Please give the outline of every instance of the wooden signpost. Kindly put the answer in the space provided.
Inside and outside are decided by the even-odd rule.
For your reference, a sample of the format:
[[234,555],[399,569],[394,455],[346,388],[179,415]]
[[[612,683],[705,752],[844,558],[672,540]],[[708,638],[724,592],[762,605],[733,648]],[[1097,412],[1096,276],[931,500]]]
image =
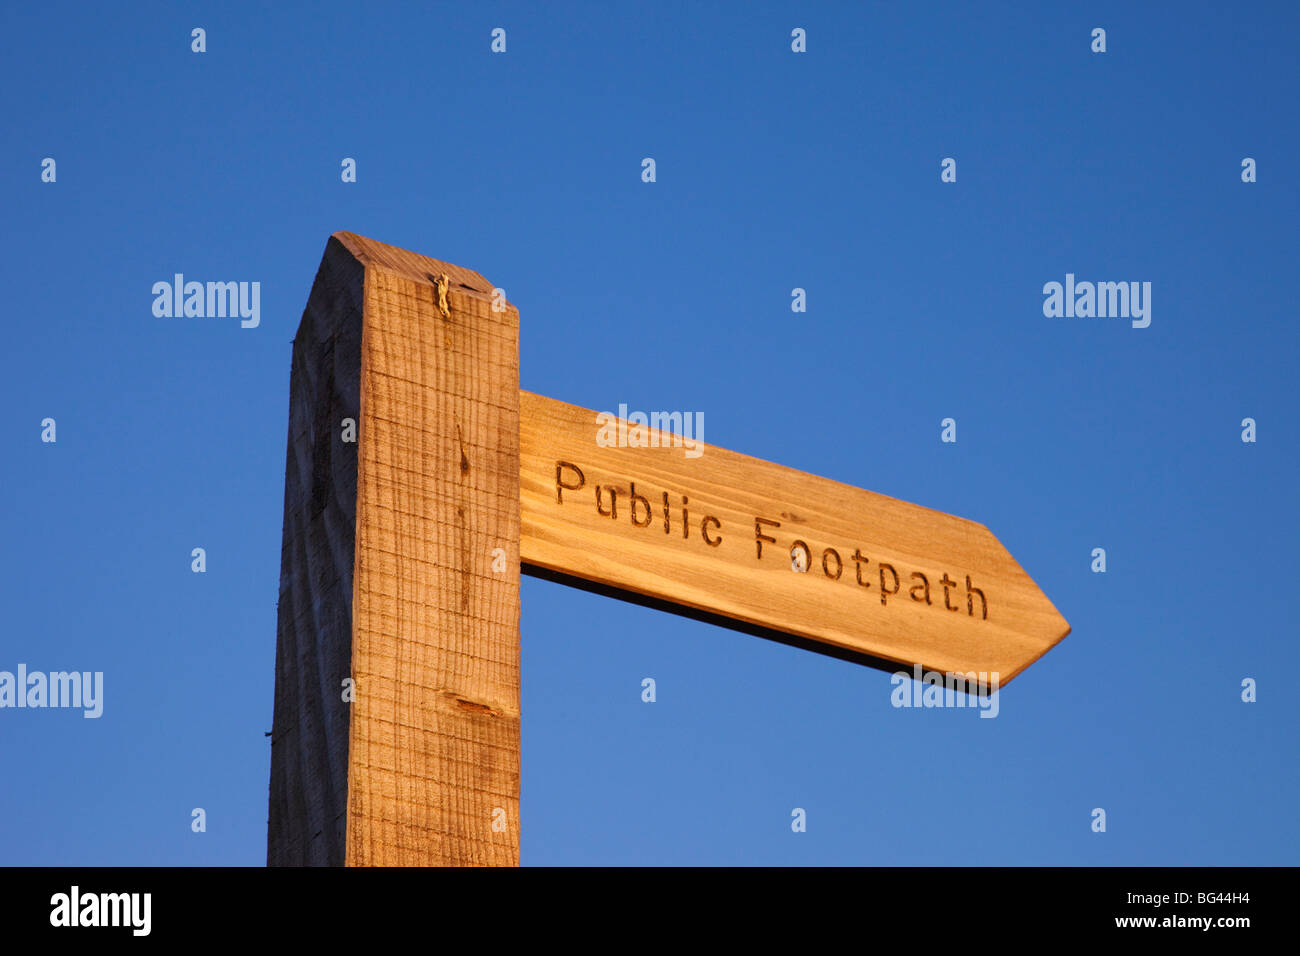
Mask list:
[[1069,633],[1067,622],[987,528],[979,524],[712,446],[690,446],[659,429],[599,420],[597,413],[518,389],[518,313],[477,273],[343,232],[330,238],[294,344],[276,667],[268,852],[270,865],[510,865],[519,863],[519,585],[522,571],[892,670],[920,668],[1005,684]]
[[620,447],[597,444],[597,413],[524,392],[521,397],[521,556],[526,570],[668,604],[795,639],[830,645],[893,669],[912,664],[945,673],[997,673],[1003,685],[1068,634],[1069,625],[988,529],[979,524],[712,446],[690,458],[683,443],[649,428]]

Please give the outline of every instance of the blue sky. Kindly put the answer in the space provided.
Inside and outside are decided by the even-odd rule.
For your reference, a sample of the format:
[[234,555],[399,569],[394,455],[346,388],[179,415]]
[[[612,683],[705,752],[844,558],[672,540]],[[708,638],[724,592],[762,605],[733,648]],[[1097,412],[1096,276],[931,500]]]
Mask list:
[[[343,228],[480,271],[519,306],[522,387],[586,407],[703,411],[709,442],[985,523],[1069,619],[1074,633],[1002,691],[997,720],[966,710],[893,709],[888,674],[535,580],[523,581],[523,864],[1297,864],[1300,724],[1286,679],[1297,670],[1296,333],[1297,8],[1277,2],[1241,11],[1204,4],[588,4],[51,5],[8,5],[0,17],[6,132],[0,170],[9,365],[3,377],[0,669],[104,671],[104,716],[61,710],[0,710],[0,864],[263,864],[291,343],[328,234]],[[261,323],[154,317],[151,285],[174,275],[261,282]],[[1152,322],[1044,317],[1042,286],[1069,273],[1083,280],[1152,282]],[[488,51],[493,27],[507,30],[507,53]],[[942,158],[957,159],[957,183],[940,183]],[[191,548],[206,548],[208,572],[191,573]],[[357,159],[357,183],[340,182],[342,158]],[[807,289],[807,313],[791,313],[792,288]],[[957,419],[958,442],[939,441],[944,417]],[[1090,52],[1092,28],[1107,29],[1107,52]],[[191,28],[207,30],[207,52],[191,53]],[[190,832],[193,807],[207,810],[207,833]],[[1258,182],[1241,182],[1242,158],[1257,160]],[[807,810],[807,833],[791,832],[793,807]],[[1089,570],[1095,547],[1107,549],[1107,573]],[[793,28],[807,30],[807,53],[790,51]],[[1258,680],[1258,702],[1240,700],[1245,677]],[[657,702],[640,700],[644,676],[656,678]],[[44,418],[57,420],[57,443],[40,441]],[[642,158],[655,158],[657,182],[641,182]],[[42,158],[56,159],[57,181],[41,182]],[[1244,417],[1257,420],[1257,442],[1240,440]],[[1090,830],[1094,807],[1107,810],[1107,832]]]

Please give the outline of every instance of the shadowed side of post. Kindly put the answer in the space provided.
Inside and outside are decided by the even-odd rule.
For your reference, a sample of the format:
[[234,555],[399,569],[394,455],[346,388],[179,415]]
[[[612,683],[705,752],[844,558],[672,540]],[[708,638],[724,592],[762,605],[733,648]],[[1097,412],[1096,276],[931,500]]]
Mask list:
[[344,864],[350,706],[343,698],[343,682],[351,673],[357,445],[344,440],[343,421],[359,419],[364,268],[339,242],[329,241],[293,343],[277,632],[274,714],[272,728],[267,861],[270,866],[339,865]]

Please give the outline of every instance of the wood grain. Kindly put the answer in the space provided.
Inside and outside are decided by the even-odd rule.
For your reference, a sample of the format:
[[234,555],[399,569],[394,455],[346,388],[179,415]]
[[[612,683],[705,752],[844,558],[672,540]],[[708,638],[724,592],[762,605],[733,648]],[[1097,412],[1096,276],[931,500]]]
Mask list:
[[[524,391],[521,400],[521,555],[526,571],[683,611],[843,653],[878,667],[916,666],[945,673],[994,675],[1004,685],[1069,633],[1069,624],[992,533],[980,524],[710,445],[691,458],[687,447],[656,428],[628,435],[653,447],[602,446],[595,412]],[[795,542],[803,542],[806,572],[793,571]]]
[[[350,733],[347,859],[348,865],[518,865],[520,737],[518,430],[518,312],[491,310],[491,284],[474,272],[348,234],[337,237],[365,266],[365,319],[362,349],[353,668],[358,687]],[[439,309],[438,278],[446,274],[449,317]],[[492,570],[495,548],[504,549],[501,571]]]
[[[492,310],[492,285],[475,272],[344,232],[331,237],[294,347],[268,847],[270,864],[425,865],[518,865],[520,737],[518,429],[518,312]],[[357,420],[357,444],[340,442],[343,417]],[[342,678],[356,681],[355,701],[341,703]]]

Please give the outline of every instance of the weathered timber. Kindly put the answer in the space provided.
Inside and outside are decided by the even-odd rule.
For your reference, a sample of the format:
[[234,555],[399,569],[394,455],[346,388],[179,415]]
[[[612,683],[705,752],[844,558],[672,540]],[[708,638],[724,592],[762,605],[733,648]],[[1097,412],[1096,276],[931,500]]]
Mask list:
[[[517,865],[519,848],[519,699],[518,312],[492,309],[492,285],[475,272],[346,233],[330,238],[294,345],[278,635],[268,845],[270,865]],[[356,421],[355,443],[344,441],[347,418]],[[343,680],[355,680],[354,700],[345,703]]]

